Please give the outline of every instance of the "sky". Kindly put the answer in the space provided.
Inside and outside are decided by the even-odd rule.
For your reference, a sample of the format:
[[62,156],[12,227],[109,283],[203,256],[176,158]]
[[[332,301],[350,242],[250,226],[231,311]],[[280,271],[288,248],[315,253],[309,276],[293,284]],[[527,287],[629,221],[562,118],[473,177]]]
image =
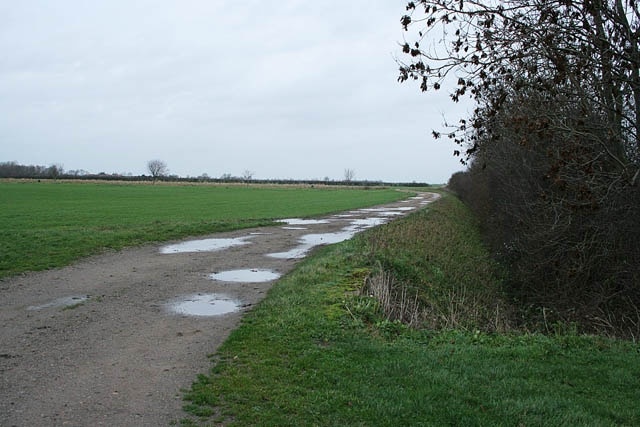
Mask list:
[[148,160],[159,159],[166,163],[170,173],[182,176],[243,176],[248,170],[257,179],[343,179],[346,168],[354,171],[356,180],[443,183],[462,166],[452,154],[455,147],[448,139],[432,140],[431,131],[466,114],[441,91],[422,93],[414,82],[398,83],[398,63],[405,35],[399,22],[406,6],[403,0],[373,2],[364,0],[279,1],[236,0],[25,0],[0,2],[0,160],[32,165],[61,164],[66,171],[82,169],[90,172],[145,174]]

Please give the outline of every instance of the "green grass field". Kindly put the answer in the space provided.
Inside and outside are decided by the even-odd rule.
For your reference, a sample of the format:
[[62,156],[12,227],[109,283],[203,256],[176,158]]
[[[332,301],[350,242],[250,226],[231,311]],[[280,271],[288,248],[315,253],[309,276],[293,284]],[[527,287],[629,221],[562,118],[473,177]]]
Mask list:
[[107,248],[116,249],[141,244],[267,224],[278,218],[314,216],[342,210],[388,202],[405,196],[397,191],[388,189],[371,190],[242,186],[115,184],[109,183],[81,183],[14,181],[0,182],[0,278],[22,272],[62,266],[82,257],[96,253]]
[[[212,370],[198,378],[185,395],[189,416],[182,425],[373,426],[421,425],[508,426],[597,426],[640,425],[640,347],[637,343],[575,334],[570,327],[554,326],[555,333],[546,335],[508,329],[508,303],[501,293],[501,273],[484,249],[474,218],[456,198],[447,195],[427,209],[358,235],[353,240],[320,249],[275,284],[266,298],[245,316],[240,326],[211,358]],[[43,182],[0,182],[0,277],[25,271],[54,267],[102,250],[269,223],[275,218],[312,216],[390,201],[403,196],[395,190],[379,190],[149,185]],[[380,270],[388,272],[415,291],[428,314],[416,330],[388,318],[375,299],[359,292],[366,276]]]
[[[548,336],[524,331],[492,332],[488,316],[479,307],[486,305],[490,313],[499,295],[500,272],[484,250],[472,216],[461,203],[449,195],[425,211],[364,233],[349,241],[322,249],[275,285],[262,303],[244,317],[243,322],[212,358],[212,372],[200,376],[186,395],[189,416],[182,425],[291,426],[309,425],[326,426],[640,426],[640,348],[637,343],[577,335],[566,330]],[[380,266],[426,290],[423,296],[441,322],[428,321],[416,330],[387,319],[374,299],[354,294],[362,285],[365,276]],[[464,313],[463,306],[478,307]]]

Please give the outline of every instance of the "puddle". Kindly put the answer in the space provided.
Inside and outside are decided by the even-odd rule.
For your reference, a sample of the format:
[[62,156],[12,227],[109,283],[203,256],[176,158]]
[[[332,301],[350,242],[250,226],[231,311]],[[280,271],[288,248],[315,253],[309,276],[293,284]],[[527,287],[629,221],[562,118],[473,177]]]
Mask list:
[[301,236],[298,241],[299,245],[291,250],[284,252],[266,254],[270,257],[285,259],[295,259],[304,258],[310,250],[317,246],[337,243],[342,242],[351,238],[358,232],[363,230],[369,228],[386,223],[388,218],[373,217],[371,218],[358,219],[350,221],[350,226],[344,228],[340,231],[332,233],[310,234]]
[[401,207],[396,207],[374,208],[367,208],[359,210],[362,212],[373,213],[383,213],[397,211],[402,212],[412,210],[416,208],[408,206],[404,207],[405,206]]
[[303,219],[293,218],[291,219],[286,219],[278,220],[278,222],[282,222],[286,223],[290,225],[309,225],[324,224],[329,223],[329,220],[323,219]]
[[301,236],[298,241],[300,245],[286,252],[272,253],[266,255],[270,257],[285,259],[295,259],[304,258],[310,250],[317,246],[338,243],[342,242],[351,238],[357,233],[366,229],[388,222],[388,218],[380,217],[367,218],[352,220],[349,226],[344,228],[340,231],[331,233],[311,234]]
[[403,212],[395,211],[388,211],[384,212],[380,212],[379,215],[382,216],[398,216],[403,215]]
[[168,254],[192,252],[208,252],[221,250],[236,246],[244,245],[250,243],[245,241],[251,237],[241,237],[239,238],[215,238],[189,241],[165,246],[160,249],[160,253],[164,254]]
[[288,251],[283,252],[273,253],[266,254],[266,256],[274,258],[283,259],[297,259],[304,258],[310,249],[314,248],[311,246],[302,245]]
[[288,230],[305,230],[309,228],[305,227],[293,227],[285,226],[280,228]]
[[395,208],[364,208],[359,210],[361,211],[359,212],[381,212],[390,210]]
[[232,282],[254,283],[263,282],[267,282],[278,279],[281,275],[278,273],[271,270],[261,269],[242,269],[238,270],[233,270],[210,274],[209,278],[213,280]]
[[59,298],[48,303],[36,306],[30,306],[26,309],[32,311],[55,307],[67,307],[87,301],[90,297],[86,295],[80,296],[71,296]]
[[352,228],[359,230],[369,228],[386,223],[388,220],[387,218],[373,217],[371,218],[358,219],[351,222]]
[[217,316],[227,314],[238,311],[239,307],[239,303],[223,295],[213,294],[195,294],[183,298],[167,305],[169,310],[176,314],[191,316]]
[[300,245],[288,251],[284,252],[267,254],[268,257],[287,259],[295,259],[304,258],[310,250],[317,246],[338,243],[350,239],[356,233],[356,229],[346,229],[342,231],[333,233],[311,234],[302,236],[298,241]]

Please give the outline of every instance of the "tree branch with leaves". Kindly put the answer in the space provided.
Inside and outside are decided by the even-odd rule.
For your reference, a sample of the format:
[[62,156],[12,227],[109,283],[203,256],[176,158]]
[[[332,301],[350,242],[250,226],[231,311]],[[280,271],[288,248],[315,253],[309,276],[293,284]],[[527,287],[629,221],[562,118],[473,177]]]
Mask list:
[[[608,152],[624,165],[621,170],[628,178],[636,175],[640,158],[640,86],[639,65],[640,15],[636,2],[619,0],[609,1],[527,1],[519,0],[495,1],[424,0],[408,2],[406,15],[401,18],[402,27],[416,39],[403,44],[402,48],[408,59],[400,62],[399,81],[417,80],[422,91],[439,90],[447,83],[451,98],[455,103],[465,96],[475,100],[478,109],[486,111],[483,115],[494,114],[508,98],[525,89],[571,99],[587,108],[597,108],[608,120],[613,135],[604,143]],[[488,130],[480,114],[470,118],[462,118],[457,126],[443,132],[466,149],[465,161],[477,151],[477,129]],[[434,130],[434,136],[439,137],[442,133]]]

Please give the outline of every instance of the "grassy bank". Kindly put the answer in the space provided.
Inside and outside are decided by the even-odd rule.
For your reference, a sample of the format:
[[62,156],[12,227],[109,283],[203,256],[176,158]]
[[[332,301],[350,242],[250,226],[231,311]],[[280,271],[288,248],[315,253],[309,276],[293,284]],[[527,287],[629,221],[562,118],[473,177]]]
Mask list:
[[[488,260],[467,210],[453,198],[448,196],[425,211],[335,246],[322,249],[274,286],[265,300],[248,315],[212,359],[212,372],[200,376],[186,396],[190,417],[182,422],[186,425],[321,425],[325,426],[472,425],[636,425],[640,423],[640,356],[638,344],[559,332],[552,336],[500,332],[506,326],[500,313],[499,272]],[[384,313],[378,300],[362,292],[366,277],[374,277],[382,272],[392,279],[394,289],[417,290],[423,308],[413,329]]]
[[0,183],[0,277],[27,271],[57,267],[107,248],[117,249],[127,246],[267,224],[276,218],[317,215],[387,202],[404,196],[399,192],[386,189],[371,190],[255,187],[251,186],[153,185],[89,183],[29,182],[14,181]]

